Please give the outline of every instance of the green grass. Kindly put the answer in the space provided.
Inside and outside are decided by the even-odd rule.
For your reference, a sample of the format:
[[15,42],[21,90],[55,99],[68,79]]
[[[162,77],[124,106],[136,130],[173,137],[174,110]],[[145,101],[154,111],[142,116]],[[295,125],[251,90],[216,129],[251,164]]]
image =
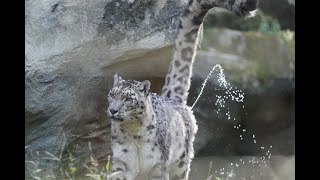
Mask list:
[[[26,175],[29,175],[32,179],[39,180],[76,180],[76,174],[80,168],[75,165],[76,158],[68,151],[68,155],[66,159],[62,157],[63,156],[58,157],[49,152],[45,151],[44,153],[48,156],[42,158],[44,159],[53,160],[67,163],[63,166],[61,166],[58,172],[54,174],[52,173],[44,172],[44,170],[40,168],[39,162],[37,159],[32,161],[27,159],[25,162],[25,171]],[[90,157],[90,165],[83,164],[83,166],[86,170],[85,176],[86,176],[88,180],[107,180],[111,177],[120,173],[118,172],[110,173],[110,156],[109,154],[107,163],[102,167],[104,168],[99,168],[99,163],[94,157],[92,151],[91,144],[89,141]],[[26,146],[25,149],[29,148],[29,146]]]

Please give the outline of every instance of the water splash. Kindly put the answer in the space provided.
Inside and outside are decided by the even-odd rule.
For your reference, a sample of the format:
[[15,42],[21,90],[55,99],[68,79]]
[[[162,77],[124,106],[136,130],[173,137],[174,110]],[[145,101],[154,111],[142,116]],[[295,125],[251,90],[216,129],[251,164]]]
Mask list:
[[203,90],[208,80],[211,76],[211,75],[217,66],[218,67],[220,68],[220,74],[222,73],[223,75],[223,71],[220,65],[218,64],[214,66],[211,70],[207,76],[205,80],[202,84],[202,86],[199,94],[195,101],[191,107],[192,110],[193,108],[198,101],[201,96],[203,92]]
[[[226,100],[230,100],[238,102],[244,102],[244,97],[245,93],[238,89],[233,87],[226,81],[225,76],[223,72],[223,68],[217,63],[211,70],[202,84],[200,92],[195,101],[191,107],[192,108],[195,106],[202,94],[207,82],[210,78],[212,74],[215,70],[218,70],[217,79],[218,85],[220,89],[215,88],[215,90],[224,90],[225,95],[220,95],[216,94],[215,96],[217,99],[215,103],[217,107],[216,111],[217,113],[226,112],[222,114],[226,115],[228,120],[231,119],[236,120],[236,118],[231,118],[231,114],[228,107],[226,107]],[[259,147],[264,151],[265,151],[264,155],[257,159],[253,158],[250,160],[245,160],[241,159],[237,162],[230,162],[231,167],[236,168],[240,168],[240,166],[249,163],[254,167],[255,166],[263,167],[261,168],[267,167],[267,160],[271,158],[271,153],[270,151],[272,147],[270,144],[270,148],[263,146]],[[239,124],[232,127],[238,130],[242,133],[248,134],[248,129],[246,129]],[[222,168],[218,171],[215,171],[216,174],[222,175],[229,175],[227,169]],[[254,144],[257,144],[256,135],[252,133],[252,139]],[[241,133],[239,136],[241,141],[244,141],[244,137]],[[243,110],[245,107],[243,104],[242,106]],[[232,176],[236,175],[233,172]],[[247,112],[244,114],[247,115]],[[262,171],[260,175],[261,177]],[[230,177],[228,176],[227,179]],[[253,176],[250,177],[254,178]],[[254,174],[254,168],[253,171]]]
[[[225,99],[229,99],[230,98],[238,102],[243,102],[244,97],[244,93],[240,90],[232,90],[232,88],[225,78],[225,74],[223,73],[224,69],[219,65],[221,64],[216,64],[211,70],[202,84],[202,86],[199,94],[195,101],[191,107],[192,110],[194,106],[195,106],[202,94],[207,82],[211,77],[212,73],[218,68],[217,80],[220,87],[221,87],[226,90],[225,93],[226,95],[224,96],[216,95],[217,99],[215,105],[217,105],[222,108],[225,107]],[[231,119],[229,110],[226,115],[230,118],[227,119]],[[220,111],[220,108],[218,108],[218,111]]]

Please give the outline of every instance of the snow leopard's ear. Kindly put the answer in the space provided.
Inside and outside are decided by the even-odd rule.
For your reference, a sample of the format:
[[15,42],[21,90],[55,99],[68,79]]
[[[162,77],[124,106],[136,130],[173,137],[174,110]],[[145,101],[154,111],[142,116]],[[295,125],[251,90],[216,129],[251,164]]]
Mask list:
[[116,74],[114,76],[114,85],[118,83],[123,80],[123,78]]
[[150,89],[151,84],[149,80],[144,80],[146,81],[141,82],[138,87],[138,88],[141,93],[148,94]]

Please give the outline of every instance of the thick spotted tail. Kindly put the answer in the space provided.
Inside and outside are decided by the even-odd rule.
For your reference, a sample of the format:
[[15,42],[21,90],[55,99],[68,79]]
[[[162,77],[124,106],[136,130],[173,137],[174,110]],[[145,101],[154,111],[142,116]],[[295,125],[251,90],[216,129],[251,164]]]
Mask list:
[[180,19],[179,30],[175,42],[175,46],[173,54],[168,73],[165,79],[165,83],[162,89],[162,97],[174,99],[182,104],[186,104],[188,93],[190,87],[193,62],[198,41],[198,35],[200,27],[203,21],[205,16],[210,9],[214,7],[221,7],[229,10],[240,16],[249,16],[257,9],[258,0],[189,0],[188,5]]

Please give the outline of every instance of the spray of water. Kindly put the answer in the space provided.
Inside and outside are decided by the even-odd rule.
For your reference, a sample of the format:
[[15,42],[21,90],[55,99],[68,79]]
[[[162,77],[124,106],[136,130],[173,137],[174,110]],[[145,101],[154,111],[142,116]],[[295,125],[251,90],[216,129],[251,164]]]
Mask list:
[[[224,106],[225,102],[225,99],[227,99],[230,97],[234,100],[238,102],[243,102],[244,97],[244,93],[240,90],[232,90],[232,86],[231,88],[230,83],[227,82],[225,78],[225,74],[223,72],[223,68],[219,65],[221,64],[216,64],[211,70],[202,84],[202,86],[200,92],[195,101],[191,107],[193,109],[194,105],[195,106],[202,94],[207,82],[210,78],[215,69],[218,68],[218,76],[217,74],[219,86],[225,89],[226,89],[226,96],[215,96],[218,98],[216,102],[216,105],[219,105],[219,107],[226,107]],[[227,115],[230,117],[229,111]],[[219,112],[219,109],[218,110]]]
[[218,64],[214,66],[211,70],[207,76],[205,80],[202,84],[202,86],[199,94],[195,101],[191,107],[192,110],[193,108],[198,101],[201,96],[203,92],[203,90],[208,80],[211,76],[211,75],[215,69],[216,67],[220,67],[220,69],[222,69],[220,65]]
[[[218,84],[221,88],[225,90],[225,95],[215,95],[217,99],[215,103],[216,106],[218,106],[217,111],[218,112],[222,111],[220,110],[224,108],[230,109],[229,108],[225,106],[226,99],[232,98],[231,99],[232,101],[241,102],[243,102],[244,98],[244,94],[241,90],[233,89],[227,81],[226,82],[225,76],[223,72],[223,68],[218,64],[211,69],[211,70],[202,84],[202,86],[200,92],[195,101],[191,107],[192,108],[194,107],[200,98],[202,94],[207,82],[210,78],[213,72],[217,69],[218,69],[218,73],[217,78]],[[258,166],[264,165],[266,168],[267,164],[266,159],[270,159],[271,155],[270,149],[273,147],[271,145],[268,151],[267,149],[269,148],[262,146],[261,145],[261,149],[266,150],[266,152],[264,156],[260,157],[260,162],[256,160],[255,160],[254,156],[252,160],[247,161],[247,163],[251,163],[253,166],[256,164],[260,165]],[[240,165],[245,164],[244,160],[240,159],[239,163],[235,162],[231,162],[231,166],[235,166],[237,169]],[[247,133],[247,129],[244,128],[240,129],[241,125],[242,124],[238,124],[238,126],[234,126],[234,128],[239,130],[243,133]],[[220,175],[224,175],[224,168],[221,168],[219,174],[216,170],[215,173]],[[256,137],[255,139],[255,134],[252,134],[253,143],[257,145]],[[234,175],[233,170],[230,174],[227,172],[228,177],[226,178],[228,179]],[[226,116],[228,116],[228,119],[231,119],[231,116],[230,111],[227,111]],[[240,134],[240,140],[242,141],[244,138],[242,134]],[[234,121],[237,118],[233,118]],[[244,106],[241,107],[244,108]]]

